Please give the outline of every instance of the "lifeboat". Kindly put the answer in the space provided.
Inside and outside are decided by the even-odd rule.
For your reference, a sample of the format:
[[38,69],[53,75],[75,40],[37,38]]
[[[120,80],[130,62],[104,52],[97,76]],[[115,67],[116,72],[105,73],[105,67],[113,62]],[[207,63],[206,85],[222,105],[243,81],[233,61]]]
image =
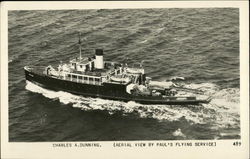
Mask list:
[[127,73],[138,74],[143,73],[145,72],[141,69],[137,68],[128,68],[126,69]]
[[127,83],[131,80],[127,77],[120,77],[112,76],[109,78],[113,81],[118,82],[123,82]]

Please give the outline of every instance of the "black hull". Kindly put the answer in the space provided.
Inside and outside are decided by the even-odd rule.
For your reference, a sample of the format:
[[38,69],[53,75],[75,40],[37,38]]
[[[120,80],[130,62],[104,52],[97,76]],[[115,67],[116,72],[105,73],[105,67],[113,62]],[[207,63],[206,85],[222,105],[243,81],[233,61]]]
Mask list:
[[57,91],[61,91],[70,92],[70,93],[84,96],[89,97],[96,97],[105,99],[118,100],[127,102],[130,101],[134,101],[143,104],[157,104],[178,105],[196,105],[202,103],[207,103],[210,101],[204,100],[176,100],[176,97],[171,97],[167,98],[148,96],[134,96],[126,92],[126,85],[117,84],[111,83],[103,83],[103,85],[94,85],[74,82],[72,81],[67,81],[52,77],[41,74],[38,74],[25,69],[25,74],[26,80],[27,80],[44,88]]

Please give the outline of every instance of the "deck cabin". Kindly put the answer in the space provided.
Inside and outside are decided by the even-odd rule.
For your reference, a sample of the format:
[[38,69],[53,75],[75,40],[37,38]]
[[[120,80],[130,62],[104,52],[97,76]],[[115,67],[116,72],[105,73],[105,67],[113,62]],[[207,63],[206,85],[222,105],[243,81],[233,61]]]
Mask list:
[[67,64],[60,64],[57,71],[50,66],[47,67],[45,72],[49,75],[65,80],[73,81],[79,83],[91,84],[96,85],[102,85],[103,82],[112,83],[122,84],[135,83],[143,84],[145,80],[144,68],[132,68],[124,67],[122,64],[114,62],[107,61],[103,61],[103,50],[101,49],[96,49],[96,52],[95,57],[86,57],[82,58],[81,56],[78,58],[73,59]]

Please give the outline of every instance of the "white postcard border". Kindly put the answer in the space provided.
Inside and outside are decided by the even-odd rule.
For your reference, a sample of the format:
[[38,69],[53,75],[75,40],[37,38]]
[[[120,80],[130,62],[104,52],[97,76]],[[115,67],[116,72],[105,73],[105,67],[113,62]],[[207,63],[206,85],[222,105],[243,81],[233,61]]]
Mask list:
[[[86,2],[2,2],[1,5],[1,152],[2,158],[146,158],[199,158],[246,158],[249,154],[249,84],[249,30],[248,32],[249,24],[249,5],[248,1],[168,1],[170,2],[162,1],[101,1],[97,2],[93,1]],[[160,141],[121,141],[120,143],[129,143],[133,144],[138,143],[174,143],[192,143],[193,145],[197,142],[216,142],[216,146],[195,146],[156,147],[114,147],[113,144],[120,141],[97,142],[95,143],[100,143],[102,147],[54,147],[52,143],[75,144],[86,143],[84,142],[32,142],[28,143],[24,142],[8,142],[8,59],[8,10],[46,10],[51,9],[55,10],[68,9],[109,9],[122,8],[126,9],[133,8],[211,8],[209,7],[218,8],[225,7],[240,8],[240,105],[241,139],[239,140],[183,140],[178,141],[174,140]],[[241,142],[241,146],[234,146],[233,142]]]

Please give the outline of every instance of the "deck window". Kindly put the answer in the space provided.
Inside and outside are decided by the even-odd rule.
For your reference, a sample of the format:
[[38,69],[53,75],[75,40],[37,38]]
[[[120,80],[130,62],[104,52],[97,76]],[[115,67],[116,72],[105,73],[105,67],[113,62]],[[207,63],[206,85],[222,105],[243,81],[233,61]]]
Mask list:
[[100,79],[98,78],[95,79],[95,84],[98,85],[100,85]]

